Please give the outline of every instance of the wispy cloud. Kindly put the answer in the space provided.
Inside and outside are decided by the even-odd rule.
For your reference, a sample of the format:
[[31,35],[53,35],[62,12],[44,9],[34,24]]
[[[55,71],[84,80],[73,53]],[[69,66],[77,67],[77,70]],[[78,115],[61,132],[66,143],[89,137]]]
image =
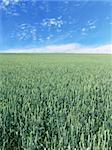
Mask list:
[[91,28],[89,29],[95,29],[97,27],[94,25],[89,27]]
[[15,38],[20,41],[21,40],[25,40],[32,39],[34,41],[38,40],[37,39],[37,28],[35,24],[34,25],[28,24],[22,24],[18,25],[16,30],[12,32],[10,37],[13,39]]
[[88,25],[90,26],[95,25],[95,24],[97,20],[88,20]]
[[96,53],[101,54],[99,53],[106,54],[112,54],[112,44],[103,45],[94,47],[90,46],[92,47],[87,46],[83,46],[79,44],[75,43],[70,43],[70,44],[54,45],[50,45],[43,47],[37,48],[21,49],[11,49],[4,52],[9,53]]
[[54,18],[50,18],[52,19],[44,19],[42,23],[43,26],[52,27],[50,26],[55,26],[60,28],[63,24],[63,20],[59,18],[58,19]]
[[21,0],[2,0],[2,3],[6,6],[10,5],[8,4],[13,4],[19,2]]
[[82,32],[85,32],[87,30],[84,28],[82,28]]
[[86,25],[88,25],[88,29],[96,29],[96,24],[97,20],[88,20],[88,24]]

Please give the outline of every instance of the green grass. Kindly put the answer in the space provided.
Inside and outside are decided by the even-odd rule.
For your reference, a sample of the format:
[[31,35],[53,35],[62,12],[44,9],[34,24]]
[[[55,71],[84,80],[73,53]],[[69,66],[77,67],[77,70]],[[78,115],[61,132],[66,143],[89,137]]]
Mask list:
[[65,54],[0,54],[0,150],[111,150],[112,146],[112,55],[107,55]]

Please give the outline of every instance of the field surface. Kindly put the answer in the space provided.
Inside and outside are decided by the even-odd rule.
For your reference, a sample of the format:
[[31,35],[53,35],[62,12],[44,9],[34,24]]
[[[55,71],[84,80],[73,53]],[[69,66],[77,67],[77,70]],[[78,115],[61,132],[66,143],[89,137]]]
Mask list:
[[112,55],[102,55],[56,54],[0,54],[0,150],[111,150],[112,148]]

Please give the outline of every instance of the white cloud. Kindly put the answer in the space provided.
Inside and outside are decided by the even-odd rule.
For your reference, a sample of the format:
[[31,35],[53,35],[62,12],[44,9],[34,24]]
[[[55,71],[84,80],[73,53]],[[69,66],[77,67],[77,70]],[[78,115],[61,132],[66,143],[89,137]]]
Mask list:
[[108,54],[112,54],[112,44],[106,44],[108,45],[104,45],[93,47],[80,47],[79,49],[79,53],[97,53],[101,54],[99,53]]
[[88,23],[89,29],[95,29],[96,27],[96,25],[95,25],[97,21],[98,20],[88,20]]
[[43,26],[52,27],[50,26],[55,26],[60,28],[63,24],[63,23],[62,19],[58,18],[59,19],[53,18],[49,19],[44,19],[42,23]]
[[88,25],[90,26],[95,25],[95,24],[97,20],[88,20]]
[[26,40],[31,39],[35,41],[37,40],[37,35],[38,37],[37,32],[37,25],[33,24],[35,25],[27,24],[19,24],[16,29],[17,30],[15,30],[12,32],[10,37],[13,39],[17,38],[15,39],[20,40]]
[[83,46],[79,44],[75,43],[70,43],[70,44],[54,45],[50,45],[43,47],[37,48],[21,49],[14,49],[5,51],[7,54],[7,52],[10,53],[96,53],[101,54],[99,53],[106,54],[112,54],[112,44],[103,45],[94,47],[90,46],[92,47],[87,46]]
[[82,28],[81,31],[81,35],[83,36],[87,36],[88,34],[87,33],[88,29],[86,28]]
[[10,2],[9,0],[3,0],[3,4],[6,6],[8,6]]
[[6,6],[8,6],[10,4],[14,4],[19,2],[21,0],[2,0],[2,3]]
[[89,27],[91,28],[89,29],[95,29],[97,27],[94,25]]
[[50,40],[53,36],[52,34],[48,36],[47,35],[46,40]]
[[82,28],[82,32],[85,32],[87,30],[84,28]]

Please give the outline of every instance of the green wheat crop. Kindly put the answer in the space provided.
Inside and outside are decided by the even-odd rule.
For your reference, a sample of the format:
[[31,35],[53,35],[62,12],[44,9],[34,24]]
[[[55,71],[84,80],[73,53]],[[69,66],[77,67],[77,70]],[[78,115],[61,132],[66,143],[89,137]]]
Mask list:
[[0,150],[111,150],[112,148],[112,61],[112,55],[92,55],[58,54],[0,54]]

